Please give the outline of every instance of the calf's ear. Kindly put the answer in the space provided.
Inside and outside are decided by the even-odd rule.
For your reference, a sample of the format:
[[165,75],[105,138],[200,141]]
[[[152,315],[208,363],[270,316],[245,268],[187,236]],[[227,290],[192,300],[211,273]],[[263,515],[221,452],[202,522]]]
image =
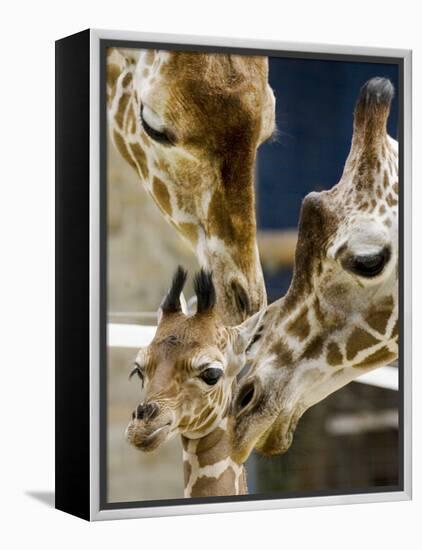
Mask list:
[[259,311],[244,321],[244,322],[237,326],[232,328],[234,332],[235,337],[233,346],[236,353],[244,353],[253,340],[256,335],[261,327],[261,323],[264,315],[265,309]]

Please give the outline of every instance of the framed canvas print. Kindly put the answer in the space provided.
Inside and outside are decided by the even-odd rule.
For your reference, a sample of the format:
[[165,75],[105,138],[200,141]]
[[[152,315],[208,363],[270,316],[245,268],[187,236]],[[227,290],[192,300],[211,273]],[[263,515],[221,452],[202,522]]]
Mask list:
[[87,30],[56,42],[56,507],[89,520],[408,499],[411,495],[411,333],[410,242],[411,168],[411,51]]

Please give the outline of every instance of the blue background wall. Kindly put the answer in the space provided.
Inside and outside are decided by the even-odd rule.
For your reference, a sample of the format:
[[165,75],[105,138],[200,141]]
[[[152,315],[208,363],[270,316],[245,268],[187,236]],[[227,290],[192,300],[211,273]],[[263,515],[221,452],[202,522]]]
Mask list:
[[[258,224],[261,229],[296,228],[302,199],[308,192],[331,188],[339,181],[350,146],[354,108],[361,86],[369,79],[375,76],[389,77],[398,91],[398,69],[396,65],[355,62],[345,62],[279,58],[269,58],[269,80],[276,97],[276,120],[279,131],[277,140],[261,146],[258,157]],[[290,279],[290,272],[283,272],[266,277],[270,301],[279,297],[287,290]],[[397,139],[397,98],[396,94],[389,120],[389,134]]]

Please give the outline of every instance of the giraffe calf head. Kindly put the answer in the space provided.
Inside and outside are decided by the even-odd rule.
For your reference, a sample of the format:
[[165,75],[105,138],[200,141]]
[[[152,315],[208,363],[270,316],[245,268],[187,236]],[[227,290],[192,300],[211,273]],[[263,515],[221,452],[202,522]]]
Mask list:
[[132,373],[140,378],[143,388],[142,401],[135,409],[125,435],[131,444],[144,451],[152,450],[177,433],[193,439],[205,436],[217,426],[230,407],[233,383],[244,363],[244,353],[258,323],[257,316],[246,321],[239,327],[225,328],[216,312],[216,296],[211,274],[202,270],[195,277],[194,286],[197,298],[197,312],[187,316],[182,310],[180,297],[188,274],[180,267],[174,276],[172,285],[160,308],[161,314],[156,334],[151,344],[138,352]]

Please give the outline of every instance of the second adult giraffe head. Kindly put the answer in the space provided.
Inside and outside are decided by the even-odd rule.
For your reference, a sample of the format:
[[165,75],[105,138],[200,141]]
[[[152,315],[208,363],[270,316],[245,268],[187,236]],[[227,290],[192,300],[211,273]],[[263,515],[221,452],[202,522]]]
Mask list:
[[113,140],[118,150],[136,171],[165,216],[192,245],[202,268],[212,269],[218,297],[217,308],[225,324],[236,324],[261,308],[267,299],[257,247],[254,190],[254,174],[257,147],[274,133],[275,99],[268,82],[268,62],[267,57],[141,50],[137,59],[110,48],[107,65],[109,124]]
[[302,204],[293,280],[286,296],[268,307],[261,326],[249,351],[251,370],[240,385],[235,404],[237,415],[235,441],[238,457],[246,457],[254,446],[265,455],[283,452],[290,446],[297,421],[307,409],[361,374],[397,359],[398,350],[398,143],[387,134],[387,121],[394,92],[391,81],[374,77],[363,86],[355,110],[352,144],[340,182],[331,190],[307,195]]

